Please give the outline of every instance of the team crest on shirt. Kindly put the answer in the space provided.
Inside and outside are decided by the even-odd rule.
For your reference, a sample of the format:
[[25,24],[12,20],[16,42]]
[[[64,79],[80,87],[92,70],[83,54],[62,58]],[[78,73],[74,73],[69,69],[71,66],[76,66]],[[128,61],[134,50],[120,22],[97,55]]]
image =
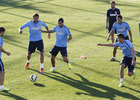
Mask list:
[[121,49],[123,49],[121,50],[125,49],[127,48],[123,45]]
[[40,27],[40,24],[37,26]]
[[117,14],[117,11],[115,11],[115,14]]
[[64,30],[61,30],[61,32],[64,32]]

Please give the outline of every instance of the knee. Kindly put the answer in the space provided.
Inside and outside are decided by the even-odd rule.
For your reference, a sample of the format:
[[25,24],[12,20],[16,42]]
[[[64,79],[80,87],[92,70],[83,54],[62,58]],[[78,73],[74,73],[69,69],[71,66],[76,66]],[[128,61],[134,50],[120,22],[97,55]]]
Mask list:
[[120,69],[122,72],[124,69],[124,67],[122,65]]
[[53,56],[52,55],[51,60],[54,60],[56,58]]
[[132,72],[128,72],[128,76],[132,76],[134,74]]
[[67,58],[63,58],[64,63],[65,62],[68,62],[68,59]]

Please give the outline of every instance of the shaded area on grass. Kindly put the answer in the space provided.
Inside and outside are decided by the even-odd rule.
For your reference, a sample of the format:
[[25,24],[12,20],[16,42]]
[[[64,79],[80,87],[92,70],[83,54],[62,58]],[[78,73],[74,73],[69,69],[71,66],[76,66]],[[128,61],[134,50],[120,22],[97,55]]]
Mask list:
[[28,100],[20,96],[7,92],[3,92],[5,91],[1,92],[0,91],[0,95],[7,96],[11,98],[14,98],[16,100]]
[[82,76],[82,75],[75,73],[75,75],[80,77],[81,79],[81,81],[70,77],[58,72],[54,73],[56,74],[52,73],[54,74],[49,73],[49,74],[47,73],[43,74],[43,75],[55,80],[66,84],[81,90],[85,92],[78,92],[75,94],[80,95],[82,94],[91,96],[96,97],[105,98],[113,100],[115,100],[116,95],[121,97],[133,100],[136,99],[140,99],[136,97],[131,94],[122,92],[118,90],[112,88],[104,85],[102,85],[98,83],[91,82],[87,79]]
[[41,87],[45,87],[45,85],[38,83],[34,83],[35,86]]

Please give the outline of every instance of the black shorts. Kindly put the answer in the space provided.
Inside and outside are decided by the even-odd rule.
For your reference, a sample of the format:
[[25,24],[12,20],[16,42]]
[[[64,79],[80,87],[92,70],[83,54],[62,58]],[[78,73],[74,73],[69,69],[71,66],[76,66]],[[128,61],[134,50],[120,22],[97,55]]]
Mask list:
[[53,56],[57,56],[57,55],[59,52],[59,50],[63,58],[65,55],[67,58],[67,47],[60,47],[54,46],[54,47],[50,52]]
[[4,71],[4,66],[2,60],[0,58],[0,71]]
[[[128,65],[128,70],[129,72],[133,72],[135,66],[131,65],[132,63],[132,58],[124,56],[120,64],[121,66],[121,64],[125,64],[125,69]],[[135,60],[136,62],[136,57]]]
[[39,52],[44,52],[44,47],[43,40],[39,40],[41,41],[36,41],[34,42],[30,41],[29,43],[28,50],[28,54],[31,54],[35,52],[35,51],[37,47],[37,50],[41,51]]
[[[126,35],[125,40],[129,40],[129,37],[127,36]],[[118,42],[118,38],[116,38],[115,42]]]

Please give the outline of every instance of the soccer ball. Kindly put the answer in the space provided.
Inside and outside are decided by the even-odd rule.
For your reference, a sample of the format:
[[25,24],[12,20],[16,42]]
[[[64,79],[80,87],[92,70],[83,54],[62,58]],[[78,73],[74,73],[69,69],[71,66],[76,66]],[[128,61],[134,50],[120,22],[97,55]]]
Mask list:
[[30,80],[33,82],[37,81],[37,75],[34,74],[30,76]]

